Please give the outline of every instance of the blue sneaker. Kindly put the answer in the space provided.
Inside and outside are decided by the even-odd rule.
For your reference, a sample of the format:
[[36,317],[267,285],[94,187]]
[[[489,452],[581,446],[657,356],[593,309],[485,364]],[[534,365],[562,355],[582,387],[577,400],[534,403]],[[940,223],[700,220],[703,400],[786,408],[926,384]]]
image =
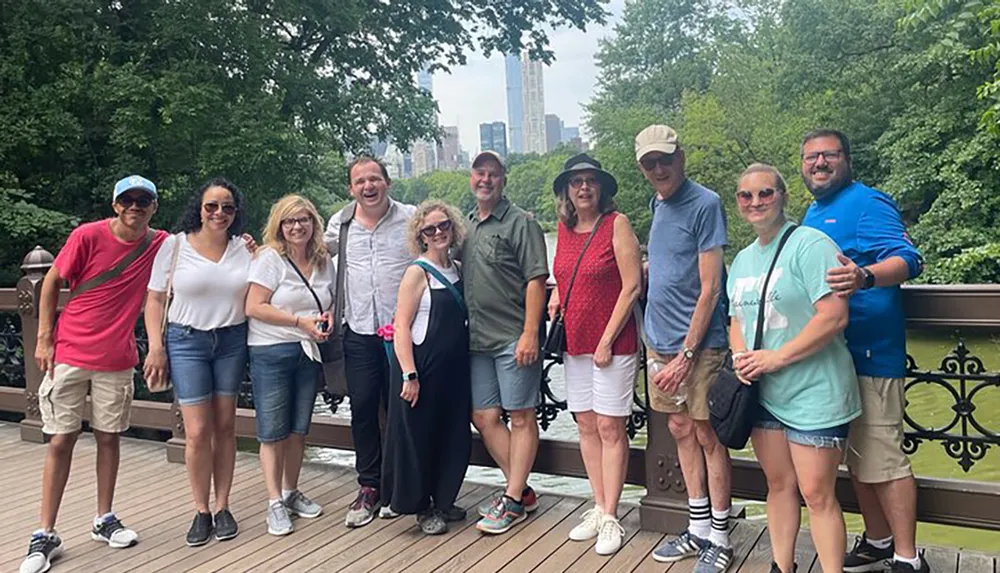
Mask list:
[[491,507],[489,513],[478,521],[476,525],[477,529],[485,533],[492,534],[501,534],[506,532],[518,523],[526,519],[527,515],[524,506],[520,503],[504,495],[496,504]]
[[685,530],[676,538],[666,542],[654,551],[652,555],[655,561],[670,563],[699,555],[702,550],[707,549],[710,545],[709,541],[698,537]]
[[694,573],[722,573],[726,571],[730,565],[733,557],[734,552],[731,547],[724,547],[712,543],[700,553],[698,561],[694,568]]

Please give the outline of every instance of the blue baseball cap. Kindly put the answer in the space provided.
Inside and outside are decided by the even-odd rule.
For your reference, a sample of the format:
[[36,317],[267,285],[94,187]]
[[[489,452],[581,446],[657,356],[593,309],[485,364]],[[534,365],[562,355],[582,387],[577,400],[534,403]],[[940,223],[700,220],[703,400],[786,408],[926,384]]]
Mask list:
[[118,181],[114,187],[113,200],[117,200],[120,195],[130,190],[140,190],[150,194],[155,200],[158,196],[155,184],[143,177],[138,175],[131,175]]

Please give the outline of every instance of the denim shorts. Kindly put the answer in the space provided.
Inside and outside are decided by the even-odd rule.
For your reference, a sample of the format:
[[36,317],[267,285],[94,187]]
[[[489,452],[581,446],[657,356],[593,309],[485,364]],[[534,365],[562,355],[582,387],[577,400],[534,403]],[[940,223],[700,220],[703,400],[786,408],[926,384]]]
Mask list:
[[209,400],[214,396],[236,397],[246,372],[247,360],[247,322],[236,325],[205,331],[172,323],[168,324],[166,342],[170,376],[178,403],[183,406],[195,405]]
[[258,441],[263,443],[281,441],[293,433],[303,435],[308,433],[315,402],[321,365],[307,357],[299,341],[269,345],[249,347],[250,369],[256,420],[256,430]]
[[783,430],[788,441],[797,444],[819,448],[835,448],[843,450],[846,443],[850,424],[845,423],[834,427],[812,430],[799,430],[782,423],[763,407],[759,406],[756,420],[754,424],[755,428],[771,430]]
[[516,341],[499,351],[492,353],[470,353],[470,361],[472,396],[472,408],[476,410],[500,407],[508,411],[513,411],[536,408],[541,402],[542,357],[540,352],[537,362],[521,367],[516,364],[515,357]]

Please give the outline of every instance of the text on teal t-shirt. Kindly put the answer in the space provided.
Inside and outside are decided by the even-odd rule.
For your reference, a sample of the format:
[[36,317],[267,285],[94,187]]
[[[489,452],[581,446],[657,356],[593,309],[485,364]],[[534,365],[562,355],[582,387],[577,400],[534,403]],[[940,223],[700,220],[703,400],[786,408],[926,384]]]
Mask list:
[[[838,334],[825,348],[760,380],[760,402],[771,414],[785,425],[800,430],[818,430],[842,425],[860,415],[861,408],[858,384],[853,363],[843,334]],[[828,236],[814,229],[801,227],[793,232],[781,252],[767,288],[764,334],[761,349],[776,350],[797,336],[816,313],[814,303],[832,292],[826,281],[827,270],[841,265],[837,260],[838,248]],[[744,340],[749,348],[753,346],[763,283],[779,241],[791,224],[787,222],[775,239],[762,247],[757,240],[739,253],[731,266],[727,287],[730,300],[730,314],[739,320]]]

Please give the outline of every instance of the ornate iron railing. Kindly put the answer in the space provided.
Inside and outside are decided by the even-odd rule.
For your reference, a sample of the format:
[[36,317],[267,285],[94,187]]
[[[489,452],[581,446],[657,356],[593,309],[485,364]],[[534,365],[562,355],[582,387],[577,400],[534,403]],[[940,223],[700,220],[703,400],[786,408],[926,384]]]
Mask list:
[[0,312],[0,386],[23,388],[26,387],[24,364],[24,349],[21,334],[21,318],[16,312]]
[[1000,432],[988,427],[976,417],[975,397],[988,388],[1000,389],[1000,373],[987,371],[981,359],[973,354],[961,339],[952,351],[941,360],[938,370],[921,370],[912,356],[907,357],[908,379],[905,386],[907,393],[928,386],[942,388],[952,401],[949,408],[953,413],[946,423],[938,427],[923,425],[906,411],[904,418],[911,431],[906,432],[903,449],[912,456],[925,441],[939,442],[948,456],[955,460],[968,473],[975,463],[983,459],[992,445],[1000,445]]

